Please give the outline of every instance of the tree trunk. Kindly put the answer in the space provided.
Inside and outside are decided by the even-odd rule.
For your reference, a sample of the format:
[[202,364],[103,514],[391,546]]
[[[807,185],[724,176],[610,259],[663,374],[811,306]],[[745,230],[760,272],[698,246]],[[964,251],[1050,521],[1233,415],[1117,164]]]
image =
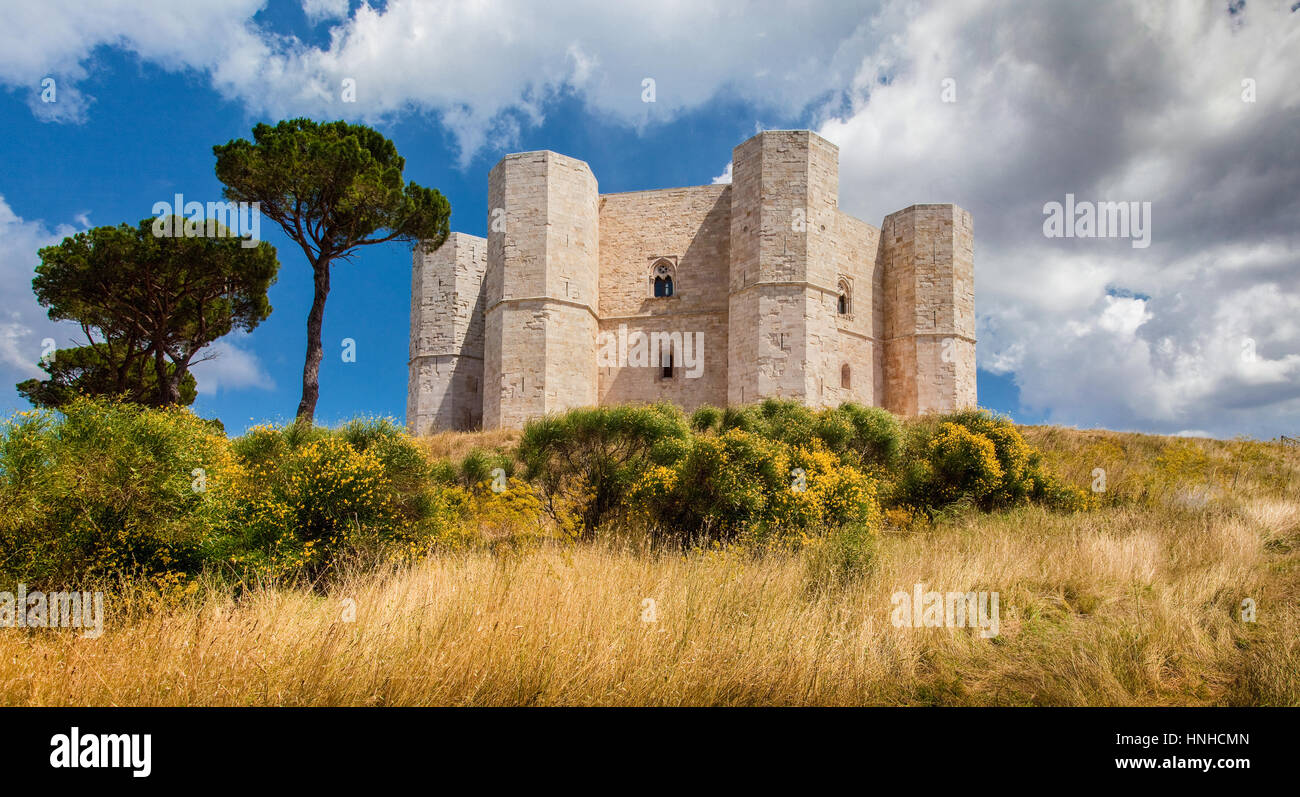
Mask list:
[[168,382],[168,389],[169,403],[179,406],[181,402],[181,393],[180,386],[184,381],[189,372],[189,359],[182,361],[173,361],[173,372]]
[[167,375],[167,363],[165,353],[161,345],[156,345],[154,351],[154,363],[156,383],[156,401],[158,407],[167,407],[179,403],[179,391],[177,386]]
[[164,398],[166,406],[180,405],[180,396],[179,383],[184,374],[175,371],[172,375],[164,380],[165,390]]
[[314,419],[315,410],[319,395],[319,373],[323,355],[323,350],[321,341],[324,309],[330,286],[329,261],[323,258],[313,265],[314,273],[314,294],[312,306],[307,319],[307,349],[303,373],[302,394],[297,413],[297,421],[311,423]]

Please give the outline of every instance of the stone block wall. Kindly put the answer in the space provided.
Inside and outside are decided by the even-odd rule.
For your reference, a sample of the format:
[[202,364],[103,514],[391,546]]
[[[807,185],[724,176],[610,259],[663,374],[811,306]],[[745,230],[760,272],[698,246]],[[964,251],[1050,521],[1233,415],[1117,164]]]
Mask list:
[[599,278],[598,189],[596,179],[585,162],[547,151],[507,155],[489,174],[489,206],[488,266],[485,282],[486,303],[483,425],[489,428],[522,426],[527,419],[575,407],[594,405],[597,399],[596,345]]
[[[888,216],[879,228],[848,215],[838,208],[838,148],[809,131],[764,131],[733,149],[733,183],[602,195],[587,163],[548,151],[508,154],[489,173],[489,238],[455,235],[437,253],[417,254],[412,281],[412,336],[407,418],[413,433],[435,428],[516,427],[539,415],[587,405],[668,400],[690,410],[700,406],[751,403],[773,395],[828,407],[849,400],[911,414],[973,406],[976,400],[973,235],[970,214],[954,205],[916,205]],[[699,377],[687,375],[688,364],[675,358],[670,371],[636,359],[637,338],[659,334],[701,344]],[[654,297],[653,279],[659,267],[674,280],[672,297]],[[840,312],[840,293],[846,294],[848,312]]]
[[422,244],[413,251],[411,322],[407,408],[406,415],[408,432],[421,436],[437,429],[473,429],[481,426],[484,352],[484,296],[482,285],[487,263],[487,240],[460,233],[451,233],[441,247],[432,251]]
[[836,302],[838,227],[838,147],[808,131],[764,131],[733,149],[732,252],[729,316],[730,367],[728,401],[741,404],[769,396],[797,399],[816,406],[831,402],[841,383],[841,362]]
[[[599,369],[599,403],[671,401],[691,411],[703,404],[725,405],[727,384],[727,282],[730,259],[730,185],[705,186],[601,195],[600,202],[600,340],[618,342],[620,355]],[[690,348],[676,356],[670,376],[661,368],[632,364],[621,350],[625,339],[635,339],[636,334],[677,333]],[[674,291],[671,297],[653,296],[653,269],[664,263],[673,277]],[[699,359],[688,372],[681,356],[686,354]]]
[[[877,334],[882,322],[882,309],[878,300],[882,271],[878,258],[881,230],[842,212],[836,212],[832,256],[836,292],[823,294],[823,301],[835,321],[835,339],[822,344],[815,342],[809,356],[820,356],[818,371],[826,387],[820,404],[830,407],[848,400],[868,406],[877,405],[883,389],[883,373],[878,355],[879,347]],[[848,314],[838,314],[839,287],[847,287]]]
[[973,232],[970,214],[952,204],[915,205],[887,216],[883,230],[885,341],[883,406],[896,413],[911,415],[975,406],[975,342]]

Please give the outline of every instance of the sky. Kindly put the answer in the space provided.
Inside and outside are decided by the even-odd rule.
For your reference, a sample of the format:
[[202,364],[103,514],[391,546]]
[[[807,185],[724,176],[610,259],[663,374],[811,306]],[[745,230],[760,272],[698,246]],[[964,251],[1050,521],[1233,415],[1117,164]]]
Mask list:
[[[1219,437],[1300,435],[1300,2],[1111,0],[774,3],[757,0],[623,2],[243,0],[201,5],[162,0],[0,0],[0,415],[28,408],[12,384],[35,375],[46,337],[63,347],[81,343],[76,326],[50,322],[30,291],[38,250],[84,229],[147,219],[156,201],[221,199],[211,147],[251,135],[254,124],[301,116],[369,124],[392,140],[406,160],[405,178],[440,190],[452,204],[452,230],[485,235],[487,171],[506,153],[547,148],[588,161],[604,193],[726,181],[732,147],[762,129],[811,128],[840,147],[840,208],[878,226],[886,214],[916,203],[954,202],[972,213],[974,225],[979,403],[1023,422]],[[359,415],[405,416],[411,247],[389,242],[334,267],[325,320],[319,422],[334,423]],[[260,234],[280,251],[280,277],[269,293],[274,313],[251,333],[224,337],[195,371],[200,393],[193,410],[237,433],[255,423],[287,421],[298,406],[311,271],[298,248],[267,220]],[[1060,228],[1049,225],[1054,202],[1074,209],[1119,202],[1134,212],[1127,235],[1096,236],[1073,215]],[[344,362],[343,340],[355,341],[355,362]],[[355,86],[354,101],[344,102],[344,80]]]

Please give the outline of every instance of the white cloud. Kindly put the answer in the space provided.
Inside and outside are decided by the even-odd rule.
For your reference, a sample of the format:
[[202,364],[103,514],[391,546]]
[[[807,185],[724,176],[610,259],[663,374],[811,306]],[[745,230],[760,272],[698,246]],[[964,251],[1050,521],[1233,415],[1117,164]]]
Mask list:
[[31,289],[35,266],[40,262],[36,252],[42,247],[54,244],[77,231],[71,225],[60,225],[52,230],[40,221],[26,221],[16,215],[4,198],[0,197],[0,292],[5,297],[0,314],[0,395],[8,395],[10,404],[16,406],[21,402],[13,385],[27,378],[42,377],[45,373],[39,369],[39,360],[44,352],[43,340],[53,339],[56,347],[64,347],[81,337],[79,327],[71,322],[52,322],[36,301]]
[[240,346],[249,338],[247,333],[235,332],[209,346],[200,356],[211,355],[211,359],[207,359],[192,366],[191,370],[195,377],[198,394],[210,396],[220,391],[247,389],[273,390],[275,386],[273,380],[265,371],[255,353]]
[[348,16],[349,6],[349,0],[302,0],[302,9],[309,22],[315,24],[324,21],[343,19]]
[[[49,0],[41,3],[5,3],[5,25],[0,28],[0,83],[26,93],[30,107],[38,117],[50,121],[81,122],[93,100],[77,88],[93,67],[92,53],[97,46],[117,46],[166,68],[211,70],[214,76],[228,81],[247,74],[246,66],[257,53],[267,52],[258,32],[248,21],[264,4],[264,0],[231,0],[221,3],[178,4],[170,0],[109,0],[87,4],[74,0]],[[52,76],[56,82],[55,103],[41,101],[41,80]]]
[[[1024,404],[1058,422],[1175,432],[1181,430],[1271,437],[1300,427],[1300,232],[1293,221],[1300,213],[1300,163],[1293,146],[1300,120],[1300,16],[1283,7],[1249,7],[1236,27],[1220,6],[1112,1],[1027,8],[1001,0],[969,0],[937,6],[890,5],[878,18],[884,44],[861,62],[851,108],[827,108],[819,131],[841,147],[841,206],[871,221],[912,203],[954,201],[974,214],[980,366],[1015,377]],[[1151,201],[1154,239],[1149,249],[1132,249],[1127,241],[1043,238],[1043,204],[1070,194],[1092,200]],[[1253,77],[1260,91],[1254,104],[1241,100],[1241,78]],[[956,102],[942,102],[944,79],[955,80]],[[1255,341],[1255,359],[1243,359],[1243,340]]]
[[[548,100],[563,92],[579,91],[593,112],[636,126],[669,120],[682,111],[700,106],[723,90],[768,109],[795,114],[813,100],[844,87],[870,42],[870,14],[849,4],[831,3],[794,9],[777,0],[742,5],[726,0],[635,4],[585,0],[562,4],[516,0],[452,3],[392,0],[382,12],[364,4],[331,28],[328,47],[311,47],[294,37],[271,34],[252,22],[262,0],[245,0],[192,7],[167,0],[107,0],[90,6],[69,0],[19,6],[0,32],[0,81],[13,87],[33,88],[45,74],[54,74],[70,92],[87,75],[95,45],[116,45],[169,69],[204,71],[223,96],[240,101],[253,113],[282,117],[297,115],[360,118],[372,121],[410,111],[435,113],[457,135],[464,164],[483,146],[509,147],[521,123],[542,120]],[[337,18],[345,3],[307,0],[303,8],[314,19]],[[356,80],[356,104],[343,106],[340,89],[345,78]],[[656,82],[655,102],[642,102],[642,82],[649,77]],[[81,111],[89,98],[75,98]]]
[[1147,311],[1147,301],[1138,298],[1107,296],[1104,298],[1105,306],[1097,320],[1099,327],[1119,338],[1133,338],[1138,328],[1153,317]]

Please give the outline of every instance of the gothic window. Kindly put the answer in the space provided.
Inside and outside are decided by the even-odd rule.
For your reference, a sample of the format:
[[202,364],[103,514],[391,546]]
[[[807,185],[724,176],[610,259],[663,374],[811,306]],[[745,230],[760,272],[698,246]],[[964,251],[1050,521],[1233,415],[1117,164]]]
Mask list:
[[652,267],[650,277],[652,298],[663,298],[672,297],[675,293],[675,267],[668,259],[659,259]]
[[849,364],[846,363],[842,365],[841,372],[841,387],[846,390],[851,389],[851,369]]
[[837,287],[838,292],[837,303],[837,311],[839,315],[847,315],[851,314],[852,310],[851,287],[846,280],[840,280]]

